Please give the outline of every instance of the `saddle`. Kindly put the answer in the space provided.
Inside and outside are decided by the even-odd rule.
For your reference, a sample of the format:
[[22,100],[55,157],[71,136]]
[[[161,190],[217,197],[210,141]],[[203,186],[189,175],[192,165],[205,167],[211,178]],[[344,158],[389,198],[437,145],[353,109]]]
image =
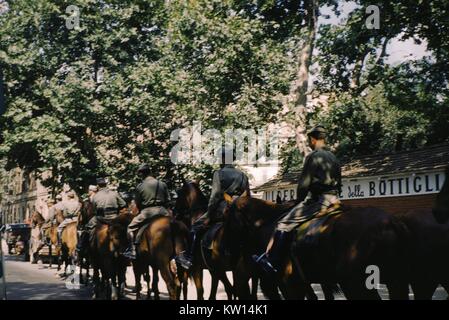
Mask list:
[[135,241],[136,243],[140,243],[141,240],[145,230],[146,230],[149,225],[153,222],[155,218],[160,217],[164,217],[165,215],[161,213],[157,214],[156,214],[146,219],[146,222],[138,229],[135,237]]
[[339,215],[343,212],[341,205],[337,204],[331,206],[325,210],[320,211],[307,217],[304,217],[304,222],[300,226],[297,231],[296,240],[298,244],[309,244],[316,243],[321,233],[326,229],[328,221],[332,217]]
[[116,222],[116,218],[119,216],[107,217],[109,216],[97,216],[97,223],[99,224],[103,224],[111,226],[112,225]]

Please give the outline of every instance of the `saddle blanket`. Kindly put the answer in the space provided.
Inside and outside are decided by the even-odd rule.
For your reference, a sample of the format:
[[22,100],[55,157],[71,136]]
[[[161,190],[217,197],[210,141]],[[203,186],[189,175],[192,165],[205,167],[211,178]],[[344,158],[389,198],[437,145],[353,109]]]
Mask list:
[[343,211],[340,205],[336,205],[329,208],[328,210],[322,211],[307,217],[304,217],[304,222],[299,226],[296,237],[296,241],[299,243],[308,243],[315,242],[321,233],[326,229],[329,219],[342,213]]

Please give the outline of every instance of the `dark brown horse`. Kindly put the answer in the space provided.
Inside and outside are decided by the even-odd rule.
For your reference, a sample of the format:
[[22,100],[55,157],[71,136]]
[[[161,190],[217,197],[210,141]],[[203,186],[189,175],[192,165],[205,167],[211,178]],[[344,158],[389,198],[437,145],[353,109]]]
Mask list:
[[[172,221],[172,218],[168,216],[158,216],[150,220],[148,225],[143,232],[141,239],[137,247],[137,254],[136,258],[133,262],[133,268],[135,277],[136,289],[136,299],[140,299],[141,284],[140,281],[143,274],[147,282],[148,290],[147,298],[150,299],[150,288],[149,283],[150,281],[149,270],[150,265],[153,270],[153,291],[157,290],[157,275],[159,270],[165,282],[168,290],[170,300],[180,299],[181,290],[181,283],[184,280],[182,272],[178,271],[173,261],[173,257],[185,249],[187,245],[188,231],[185,225],[179,221]],[[155,292],[155,299],[158,299],[158,291]],[[187,298],[186,290],[183,298]],[[187,288],[185,283],[185,289]]]
[[128,243],[127,234],[127,227],[134,216],[132,213],[125,208],[120,213],[116,218],[110,220],[99,218],[97,225],[94,231],[94,235],[90,240],[89,252],[90,258],[90,262],[93,268],[94,298],[99,299],[104,288],[106,298],[114,300],[118,299],[123,296],[126,280],[126,269],[128,265],[128,261],[121,254],[126,248]]
[[[227,277],[226,272],[229,263],[223,256],[221,248],[224,238],[224,225],[216,233],[212,243],[212,250],[205,249],[201,246],[195,249],[194,253],[195,257],[195,262],[190,272],[193,278],[197,291],[197,300],[204,300],[203,275],[203,269],[208,269],[211,275],[212,280],[211,289],[209,300],[215,300],[219,281],[223,282],[228,299],[232,299],[234,295],[234,290],[232,285]],[[175,206],[174,211],[176,215],[176,219],[183,221],[189,227],[202,215],[206,212],[208,203],[207,199],[201,191],[197,182],[184,182],[181,188],[177,192],[178,197]]]
[[[89,247],[81,249],[78,255],[78,261],[80,269],[80,282],[87,284],[89,279],[90,262],[89,259]],[[93,205],[90,199],[82,201],[82,206],[80,210],[78,216],[78,229],[84,229],[85,226],[90,220],[94,215]],[[86,277],[84,280],[82,276],[82,271],[83,267],[86,271]]]
[[449,292],[449,276],[448,272],[449,268],[449,194],[449,166],[446,170],[446,179],[441,189],[436,198],[433,208],[411,210],[398,216],[407,226],[410,232],[410,238],[408,242],[408,256],[405,264],[408,267],[403,271],[408,273],[408,281],[403,283],[403,291],[408,291],[408,284],[411,285],[415,299],[426,300],[430,300],[439,283]]
[[[283,268],[277,280],[281,291],[286,299],[302,299],[309,294],[311,282],[324,284],[323,289],[329,290],[335,283],[339,283],[344,293],[348,299],[362,299],[379,298],[377,290],[368,290],[364,284],[367,277],[366,270],[367,265],[375,265],[379,266],[383,283],[393,284],[399,267],[401,254],[399,248],[405,232],[405,227],[386,213],[374,208],[362,208],[356,209],[344,208],[344,212],[339,215],[332,216],[323,227],[319,240],[312,246],[305,246],[294,242],[291,256],[286,255]],[[263,225],[270,221],[271,217],[275,217],[277,211],[281,212],[286,209],[265,201],[243,195],[232,202],[229,211],[230,218],[239,221],[243,227]],[[273,286],[262,286],[263,293],[269,297],[273,295]],[[267,244],[266,239],[259,247],[264,250]],[[239,234],[253,234],[248,230]],[[243,270],[248,269],[248,264],[243,264]],[[244,283],[248,280],[244,278],[238,282]],[[236,283],[236,287],[242,286]]]

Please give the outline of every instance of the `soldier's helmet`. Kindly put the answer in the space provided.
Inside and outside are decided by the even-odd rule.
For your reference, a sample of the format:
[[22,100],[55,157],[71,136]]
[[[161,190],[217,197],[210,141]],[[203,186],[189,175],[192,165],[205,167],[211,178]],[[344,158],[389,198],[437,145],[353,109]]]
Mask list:
[[316,139],[325,139],[326,137],[326,133],[327,133],[323,125],[318,125],[314,127],[306,134],[310,137],[310,136]]
[[145,163],[144,163],[140,165],[137,170],[137,174],[143,176],[147,176],[151,174],[151,170],[149,164]]
[[119,192],[119,194],[126,203],[129,204],[133,199],[133,194],[129,192]]
[[107,183],[105,178],[104,177],[100,177],[96,179],[96,182],[98,186],[105,186]]

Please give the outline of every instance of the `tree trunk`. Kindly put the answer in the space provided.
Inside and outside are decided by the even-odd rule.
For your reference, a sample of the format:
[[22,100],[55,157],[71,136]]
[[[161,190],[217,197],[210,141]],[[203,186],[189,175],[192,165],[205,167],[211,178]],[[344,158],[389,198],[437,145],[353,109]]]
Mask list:
[[307,142],[306,127],[307,101],[309,74],[309,69],[311,64],[312,56],[316,34],[316,30],[318,10],[317,0],[306,1],[306,14],[305,16],[306,24],[303,29],[304,30],[305,38],[303,46],[298,55],[298,70],[296,74],[296,78],[291,87],[290,92],[287,98],[287,102],[289,109],[289,113],[293,114],[293,125],[295,128],[295,134],[296,144],[301,154],[307,155],[310,151]]

